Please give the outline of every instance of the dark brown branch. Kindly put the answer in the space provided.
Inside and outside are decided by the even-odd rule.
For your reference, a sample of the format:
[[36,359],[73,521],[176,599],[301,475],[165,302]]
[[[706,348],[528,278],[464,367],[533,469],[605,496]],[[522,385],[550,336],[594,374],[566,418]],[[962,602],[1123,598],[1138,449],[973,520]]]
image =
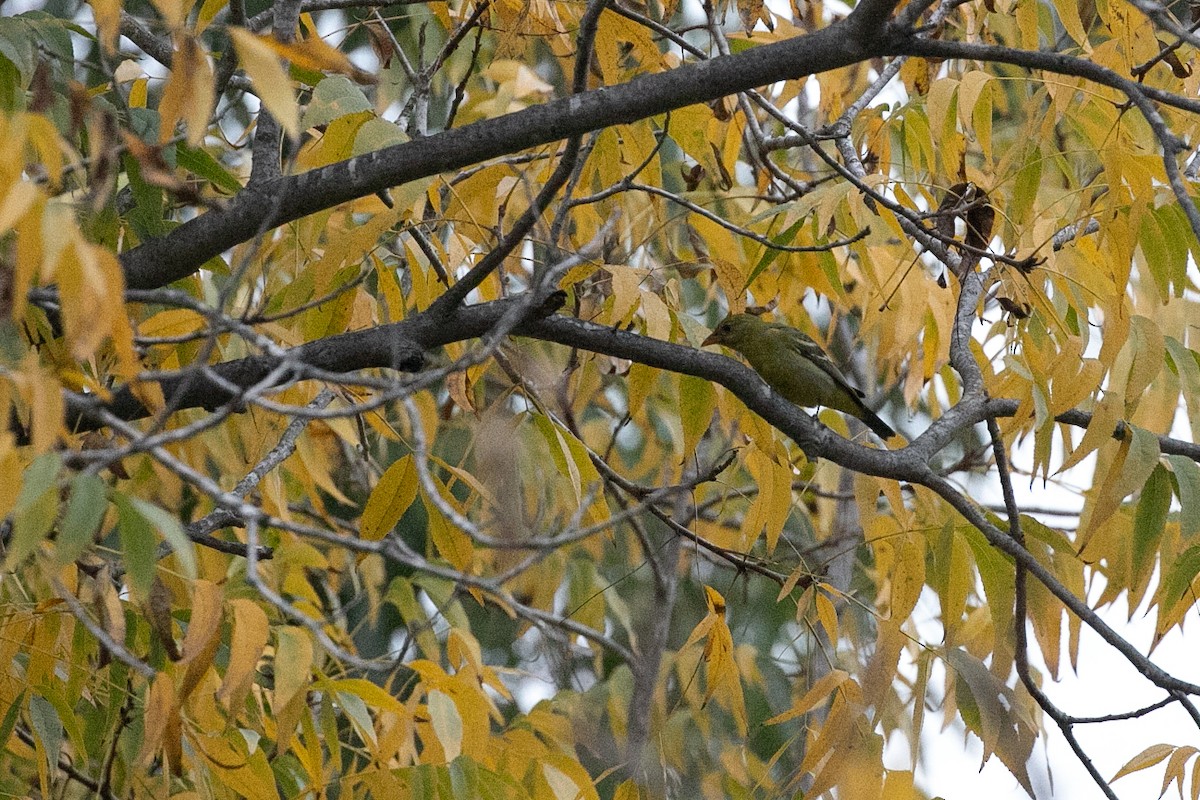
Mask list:
[[164,237],[153,239],[121,255],[129,288],[158,288],[191,274],[206,262],[258,232],[388,188],[607,127],[624,124],[760,86],[851,65],[877,52],[883,29],[864,24],[868,10],[875,12],[891,3],[862,4],[849,18],[812,34],[652,75],[641,76],[619,86],[602,88],[391,147],[297,175],[281,177],[247,189],[225,205],[182,224]]

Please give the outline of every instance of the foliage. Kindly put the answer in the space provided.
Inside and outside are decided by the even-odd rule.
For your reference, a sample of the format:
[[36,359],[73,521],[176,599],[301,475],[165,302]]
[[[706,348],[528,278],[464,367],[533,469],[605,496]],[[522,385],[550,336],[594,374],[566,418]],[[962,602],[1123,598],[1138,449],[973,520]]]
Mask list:
[[[1198,686],[1159,668],[1097,613],[1122,599],[1154,614],[1157,644],[1192,613],[1200,568],[1200,448],[1172,433],[1200,434],[1200,363],[1195,340],[1198,212],[1196,26],[1154,1],[862,0],[856,5],[475,1],[386,4],[379,0],[56,1],[0,21],[0,370],[3,572],[0,612],[0,793],[78,796],[919,797],[948,790],[915,784],[928,708],[964,727],[1033,794],[1030,755],[1042,737],[1064,737],[1108,797],[1112,780],[1165,763],[1164,785],[1197,796],[1196,748],[1181,742],[1130,742],[1125,768],[1101,774],[1076,733],[1178,704],[1195,720]],[[803,413],[736,360],[697,348],[724,313],[747,307],[806,331],[869,393],[903,436],[882,444],[838,412]],[[1095,708],[1061,710],[1042,689],[1076,665],[1084,631],[1095,632],[1163,698],[1148,710],[1098,695]],[[1020,506],[1013,482],[1058,486],[1049,517]]]

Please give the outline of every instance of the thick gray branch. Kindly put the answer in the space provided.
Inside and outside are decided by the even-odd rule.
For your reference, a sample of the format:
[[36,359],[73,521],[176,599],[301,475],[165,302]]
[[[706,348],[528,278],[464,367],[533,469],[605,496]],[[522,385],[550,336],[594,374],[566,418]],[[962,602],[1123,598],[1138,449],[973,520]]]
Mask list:
[[264,230],[384,189],[611,126],[631,123],[673,110],[775,82],[839,68],[878,54],[882,27],[864,24],[891,4],[881,1],[861,6],[872,11],[869,18],[857,11],[845,20],[812,34],[681,67],[664,73],[642,76],[622,85],[599,89],[387,148],[298,175],[283,176],[246,189],[222,208],[214,209],[183,224],[164,237],[147,241],[121,255],[129,288],[157,288],[187,276],[224,251]]

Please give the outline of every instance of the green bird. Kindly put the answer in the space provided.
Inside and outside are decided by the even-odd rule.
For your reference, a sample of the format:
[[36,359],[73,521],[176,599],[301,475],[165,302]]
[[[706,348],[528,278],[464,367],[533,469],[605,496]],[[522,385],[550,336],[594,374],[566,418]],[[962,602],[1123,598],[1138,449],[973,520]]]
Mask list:
[[727,316],[704,341],[701,345],[721,344],[742,354],[765,382],[791,402],[802,407],[824,406],[849,414],[864,422],[872,431],[885,440],[895,435],[895,431],[865,405],[863,393],[851,385],[818,344],[801,331],[783,324],[766,322],[751,314],[741,313]]

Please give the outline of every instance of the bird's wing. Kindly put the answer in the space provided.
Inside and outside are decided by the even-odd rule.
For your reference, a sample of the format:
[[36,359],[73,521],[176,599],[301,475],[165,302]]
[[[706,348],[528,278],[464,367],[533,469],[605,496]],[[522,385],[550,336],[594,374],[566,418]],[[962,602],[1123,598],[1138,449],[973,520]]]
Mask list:
[[819,345],[803,332],[785,325],[771,324],[768,328],[769,334],[785,342],[787,347],[811,363],[817,366],[824,372],[840,387],[847,391],[852,398],[862,399],[866,396],[858,389],[849,383],[843,374]]

